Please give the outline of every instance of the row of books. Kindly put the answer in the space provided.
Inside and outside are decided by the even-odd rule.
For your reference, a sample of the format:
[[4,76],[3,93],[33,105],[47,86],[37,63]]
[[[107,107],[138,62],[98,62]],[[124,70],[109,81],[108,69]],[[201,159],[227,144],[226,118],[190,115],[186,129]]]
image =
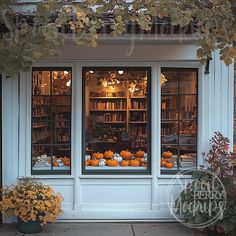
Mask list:
[[147,109],[147,102],[145,101],[131,101],[131,109]]
[[90,101],[90,109],[94,109],[98,110],[103,109],[126,109],[126,101],[121,100],[119,101],[110,102],[96,101]]

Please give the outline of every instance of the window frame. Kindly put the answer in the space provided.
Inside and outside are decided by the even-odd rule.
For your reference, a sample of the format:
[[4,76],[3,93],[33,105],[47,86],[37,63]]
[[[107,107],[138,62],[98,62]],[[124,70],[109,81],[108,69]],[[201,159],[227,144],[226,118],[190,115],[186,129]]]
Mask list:
[[[83,175],[91,176],[92,175],[105,176],[109,175],[113,176],[124,175],[151,175],[152,171],[152,140],[151,136],[152,134],[151,130],[152,124],[151,125],[152,115],[151,111],[152,105],[152,92],[151,94],[152,86],[152,66],[140,66],[142,67],[134,66],[83,66],[82,64],[82,129],[81,133],[82,141],[81,156],[82,154],[81,163],[81,170]],[[147,168],[144,170],[111,170],[113,169],[105,170],[91,170],[86,170],[85,161],[85,143],[86,138],[85,125],[85,101],[86,103],[85,96],[85,90],[86,86],[85,81],[85,73],[91,70],[97,70],[106,71],[110,70],[139,71],[147,71],[148,73],[149,82],[147,84],[147,99],[148,107],[147,112],[148,116],[147,125],[148,148],[147,146],[148,159]]]
[[[52,176],[63,175],[68,176],[72,174],[72,145],[73,141],[72,140],[73,136],[72,135],[72,120],[73,92],[73,67],[71,66],[58,66],[40,67],[34,66],[36,67],[32,67],[31,78],[31,121],[31,125],[30,130],[31,134],[30,145],[31,147],[30,152],[31,162],[30,167],[31,175],[34,176],[47,176],[45,175]],[[70,169],[68,170],[52,170],[54,169],[48,170],[33,170],[32,156],[33,144],[32,140],[33,122],[33,92],[32,88],[33,72],[36,71],[49,71],[50,73],[50,86],[52,86],[52,72],[55,71],[70,71],[71,73],[71,81],[70,108],[70,115],[71,113],[70,120],[70,151],[71,157],[70,155],[71,160]],[[52,147],[57,147],[61,145],[59,144],[54,144],[50,142],[49,144],[45,144],[41,146],[45,145],[50,147],[52,151]],[[53,131],[52,119],[51,117],[50,126],[50,128],[51,136]],[[52,91],[53,87],[50,87],[50,100],[53,96]],[[50,104],[50,112],[52,109],[52,104]],[[51,166],[52,168],[52,163]]]

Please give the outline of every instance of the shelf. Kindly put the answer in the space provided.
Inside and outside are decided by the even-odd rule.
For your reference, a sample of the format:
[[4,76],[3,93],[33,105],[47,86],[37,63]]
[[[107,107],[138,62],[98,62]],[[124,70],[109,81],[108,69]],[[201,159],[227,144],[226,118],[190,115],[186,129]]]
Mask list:
[[33,97],[51,97],[49,96],[54,97],[64,97],[62,96],[66,97],[70,97],[72,95],[65,94],[67,95],[61,95],[63,94],[59,95],[54,94],[50,95],[36,95],[32,94]]
[[49,115],[33,115],[33,118],[38,118],[45,117],[49,117]]
[[161,93],[161,96],[196,96],[199,94],[189,94],[175,93]]
[[133,124],[147,124],[147,121],[131,121],[128,123]]
[[105,121],[101,122],[97,122],[95,123],[104,124],[125,124],[126,122],[125,121],[119,122]]
[[36,126],[32,126],[33,129],[44,128],[49,126],[47,125],[40,125]]
[[128,110],[124,109],[90,109],[91,112],[105,112],[109,111],[111,112],[114,111],[112,112],[118,111],[120,111],[124,112]]
[[130,109],[130,111],[147,111],[147,109]]
[[126,97],[90,97],[91,100],[96,99],[96,100],[99,99],[105,99],[103,100],[109,99],[113,100],[118,99],[126,99]]
[[98,166],[93,167],[95,166],[86,166],[86,168],[84,169],[89,170],[145,170],[148,168],[144,166],[135,167],[131,166],[124,167],[120,166],[109,167],[109,166],[100,167]]
[[32,146],[69,146],[72,144],[70,143],[65,143],[57,144],[59,143],[51,144],[50,143],[44,144],[46,143],[42,144],[38,143],[33,143]]
[[147,99],[147,97],[145,96],[138,96],[134,97],[130,97],[130,99]]

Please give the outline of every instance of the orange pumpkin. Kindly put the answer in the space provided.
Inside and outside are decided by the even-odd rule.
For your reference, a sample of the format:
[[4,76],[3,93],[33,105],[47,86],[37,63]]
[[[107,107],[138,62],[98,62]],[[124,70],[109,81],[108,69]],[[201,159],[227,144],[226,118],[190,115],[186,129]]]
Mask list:
[[65,161],[67,162],[64,162],[65,167],[66,166],[70,166],[71,162],[69,161]]
[[108,160],[107,162],[107,166],[118,166],[118,161],[116,160]]
[[140,157],[136,157],[135,160],[137,160],[142,163],[144,162],[144,158]]
[[164,152],[162,154],[163,159],[164,158],[171,158],[173,154],[172,152],[168,151]]
[[114,151],[113,153],[110,149],[108,152],[107,150],[104,154],[104,158],[109,159],[110,159],[114,157]]
[[56,161],[54,161],[53,164],[54,167],[58,167],[59,165],[60,164]]
[[167,162],[163,160],[162,162],[161,160],[161,167],[165,167],[167,163]]
[[129,166],[130,161],[127,160],[123,160],[120,162],[120,166]]
[[89,166],[90,165],[90,161],[92,160],[86,160],[85,162],[85,166]]
[[167,162],[165,166],[167,168],[173,168],[174,164],[171,162]]
[[93,158],[99,159],[103,159],[104,156],[103,153],[102,153],[96,152],[98,153],[94,153],[93,156],[92,154]]
[[63,157],[62,160],[63,164],[65,165],[66,162],[70,161],[70,158],[66,157]]
[[124,159],[131,159],[132,157],[132,153],[127,150],[123,150],[120,152],[120,156]]
[[147,167],[147,164],[145,163],[141,163],[141,166],[143,166]]
[[130,162],[130,166],[140,166],[140,162],[137,160],[131,160]]
[[136,157],[141,158],[143,158],[145,153],[144,151],[140,150],[136,152]]
[[98,166],[99,162],[99,160],[97,159],[92,159],[94,160],[90,160],[90,165],[93,166]]

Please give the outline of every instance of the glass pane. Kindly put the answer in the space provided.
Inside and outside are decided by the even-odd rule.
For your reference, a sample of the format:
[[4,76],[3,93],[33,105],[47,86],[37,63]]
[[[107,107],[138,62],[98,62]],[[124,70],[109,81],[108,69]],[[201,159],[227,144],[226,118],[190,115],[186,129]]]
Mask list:
[[112,70],[103,68],[101,69],[91,69],[84,71],[84,89],[85,93],[84,102],[85,143],[85,156],[84,169],[89,171],[96,170],[101,172],[106,170],[113,171],[146,170],[147,168],[149,145],[148,140],[149,111],[148,92],[150,79],[149,70],[138,70],[132,69]]
[[189,120],[196,119],[197,117],[197,96],[193,95],[181,95],[180,97],[179,95],[180,105],[180,119],[185,120]]
[[50,123],[46,121],[42,121],[39,119],[33,119],[32,126],[32,143],[35,144],[49,144],[51,141],[51,128]]
[[53,95],[70,95],[71,93],[71,83],[72,79],[71,75],[71,71],[64,70],[66,71],[54,71],[52,72],[52,76],[53,80],[52,81],[53,89],[52,87]]
[[175,71],[169,71],[163,70],[161,76],[161,92],[162,94],[169,93],[178,93],[178,73]]
[[70,174],[71,164],[71,97],[71,70],[61,70],[57,71],[49,70],[43,71],[37,70],[33,70],[32,95],[32,166],[33,174],[53,174],[55,170],[60,171],[66,174]]
[[[166,81],[161,86],[161,164],[161,174],[174,174],[182,168],[192,167],[196,167],[197,147],[197,73],[197,69],[176,69],[170,68],[169,71],[166,67],[162,72],[165,76]],[[170,96],[166,94],[170,92]]]
[[50,95],[50,71],[33,71],[32,91],[33,95]]
[[179,89],[181,94],[196,94],[197,92],[197,72],[195,71],[183,71],[179,73],[180,78],[179,79]]

